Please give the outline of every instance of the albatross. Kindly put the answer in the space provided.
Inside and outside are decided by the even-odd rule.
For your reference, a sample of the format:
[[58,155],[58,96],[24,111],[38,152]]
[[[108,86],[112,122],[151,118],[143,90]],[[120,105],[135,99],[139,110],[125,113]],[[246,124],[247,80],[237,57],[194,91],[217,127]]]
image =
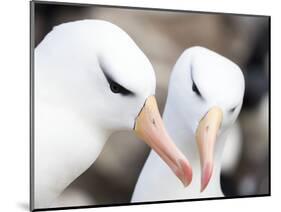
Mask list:
[[174,67],[170,78],[168,94],[163,116],[163,120],[167,130],[177,146],[185,155],[188,158],[193,170],[193,176],[192,181],[188,187],[183,187],[179,182],[157,157],[155,153],[151,152],[147,159],[137,182],[132,198],[132,202],[154,201],[201,198],[218,197],[224,196],[220,184],[220,178],[223,150],[230,127],[233,125],[239,114],[242,104],[244,92],[244,78],[242,72],[238,66],[228,59],[210,50],[203,47],[196,46],[185,50],[177,61]]
[[154,149],[173,171],[183,184],[187,185],[191,180],[191,168],[186,158],[176,147],[167,133],[160,115],[154,95],[156,84],[154,70],[148,59],[127,33],[112,23],[99,20],[83,20],[61,24],[54,28],[35,49],[34,57],[35,115],[34,166],[34,179],[32,208],[36,209],[50,207],[56,200],[65,188],[93,164],[100,153],[108,138],[113,132],[121,130],[134,130],[138,136]]

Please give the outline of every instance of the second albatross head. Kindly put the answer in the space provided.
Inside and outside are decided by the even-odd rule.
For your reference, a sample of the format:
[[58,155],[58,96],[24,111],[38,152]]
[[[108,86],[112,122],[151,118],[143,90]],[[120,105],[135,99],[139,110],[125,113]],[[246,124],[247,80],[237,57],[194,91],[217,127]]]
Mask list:
[[193,47],[184,51],[178,60],[174,67],[170,82],[169,94],[175,102],[180,99],[181,104],[173,105],[180,116],[181,123],[189,129],[193,134],[197,144],[201,168],[201,192],[206,188],[211,178],[214,166],[214,157],[217,139],[226,132],[229,127],[234,123],[240,111],[242,104],[244,92],[244,78],[242,72],[238,66],[226,58],[212,51],[202,47]]

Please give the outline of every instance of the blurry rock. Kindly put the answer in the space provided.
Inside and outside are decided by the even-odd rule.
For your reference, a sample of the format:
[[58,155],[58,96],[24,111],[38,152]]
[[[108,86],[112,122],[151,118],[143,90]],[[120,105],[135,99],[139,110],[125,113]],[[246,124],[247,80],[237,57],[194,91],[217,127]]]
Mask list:
[[268,122],[268,116],[269,112],[268,103],[268,96],[264,96],[262,101],[260,105],[254,109],[250,111],[246,111],[241,114],[241,124],[243,127],[245,143],[244,149],[245,153],[244,154],[247,160],[254,161],[257,163],[261,162],[267,156],[268,152]]
[[241,157],[242,148],[243,144],[243,139],[240,125],[238,119],[235,124],[230,128],[228,136],[224,146],[222,164],[222,174],[225,175],[233,175],[233,174],[237,169],[238,163]]

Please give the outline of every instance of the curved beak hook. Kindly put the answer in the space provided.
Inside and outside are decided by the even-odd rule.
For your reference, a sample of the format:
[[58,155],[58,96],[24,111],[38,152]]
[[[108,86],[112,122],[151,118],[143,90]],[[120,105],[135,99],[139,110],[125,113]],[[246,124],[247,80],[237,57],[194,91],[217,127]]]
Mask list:
[[173,142],[166,130],[158,109],[155,97],[151,96],[146,99],[145,104],[137,118],[136,117],[135,127],[134,129],[137,135],[143,140],[160,156],[182,182],[184,186],[189,185],[192,179],[192,170],[190,164],[186,158]]
[[209,182],[212,175],[213,170],[214,158],[214,151],[217,135],[220,128],[223,117],[223,113],[221,109],[216,106],[211,108],[200,122],[197,128],[196,133],[196,140],[199,151],[200,156],[201,172],[201,192],[203,192],[207,186]]

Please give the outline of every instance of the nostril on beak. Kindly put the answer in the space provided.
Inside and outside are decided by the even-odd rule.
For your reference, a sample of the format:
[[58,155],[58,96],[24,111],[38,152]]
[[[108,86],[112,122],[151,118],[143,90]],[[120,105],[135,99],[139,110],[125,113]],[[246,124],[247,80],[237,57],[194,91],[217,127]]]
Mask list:
[[153,118],[152,122],[155,127],[155,119]]

